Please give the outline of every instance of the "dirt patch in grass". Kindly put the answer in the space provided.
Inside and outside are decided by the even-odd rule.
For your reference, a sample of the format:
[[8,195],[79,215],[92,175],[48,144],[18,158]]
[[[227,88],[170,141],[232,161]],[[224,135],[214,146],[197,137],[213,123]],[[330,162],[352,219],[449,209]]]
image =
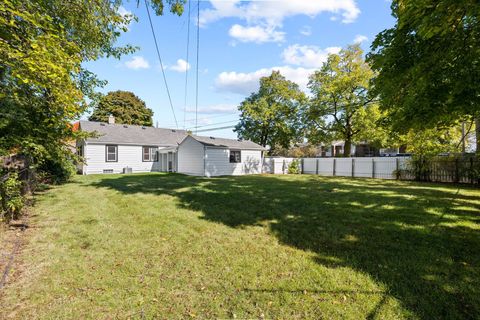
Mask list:
[[10,283],[15,282],[15,278],[20,276],[23,266],[21,260],[21,251],[28,241],[29,226],[28,213],[26,213],[18,220],[12,221],[7,224],[5,223],[0,226],[0,298]]

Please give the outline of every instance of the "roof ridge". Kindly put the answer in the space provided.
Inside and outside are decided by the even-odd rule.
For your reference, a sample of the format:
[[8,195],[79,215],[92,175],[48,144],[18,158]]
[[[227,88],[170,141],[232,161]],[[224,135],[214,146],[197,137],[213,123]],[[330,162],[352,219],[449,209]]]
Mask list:
[[139,125],[126,124],[122,123],[116,123],[110,124],[107,122],[97,121],[83,120],[79,120],[79,122],[84,123],[98,124],[102,124],[110,126],[125,126],[132,127],[149,128],[165,130],[171,130],[174,132],[187,132],[187,130],[171,128],[167,128],[151,126]]

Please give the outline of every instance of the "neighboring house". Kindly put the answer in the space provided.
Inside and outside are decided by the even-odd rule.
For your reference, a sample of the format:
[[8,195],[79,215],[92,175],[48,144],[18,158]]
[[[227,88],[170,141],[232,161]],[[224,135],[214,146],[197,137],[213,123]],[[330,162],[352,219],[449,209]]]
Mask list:
[[[344,141],[334,141],[328,145],[321,145],[318,156],[325,157],[336,157],[344,155],[344,145],[345,145]],[[379,155],[379,150],[376,148],[365,142],[361,142],[356,144],[352,144],[351,149],[351,156],[360,157],[370,157]]]
[[[115,124],[114,118],[110,116],[109,123],[79,121],[78,130],[89,132],[95,132],[97,136],[76,142],[78,154],[84,157],[85,163],[78,165],[78,171],[83,174],[163,171],[164,172],[178,172],[188,174],[205,176],[228,175],[237,175],[261,172],[262,147],[250,141],[239,141],[230,139],[190,136],[186,131],[133,125]],[[208,144],[211,139],[216,142]],[[230,159],[233,154],[234,159]]]
[[206,176],[238,175],[249,174],[258,174],[262,172],[263,151],[266,151],[263,147],[250,141],[246,141],[211,137],[192,136],[185,137],[178,147],[178,172],[191,175]]

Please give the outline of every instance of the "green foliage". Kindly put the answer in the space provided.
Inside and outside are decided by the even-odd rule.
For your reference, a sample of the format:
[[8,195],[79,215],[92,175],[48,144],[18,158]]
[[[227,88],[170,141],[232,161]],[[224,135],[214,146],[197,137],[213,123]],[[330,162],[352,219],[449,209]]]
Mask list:
[[307,158],[316,157],[318,153],[318,148],[314,145],[309,144],[307,145],[302,145],[296,146],[289,148],[281,148],[276,150],[276,155],[288,157],[299,158]]
[[[114,45],[120,34],[134,17],[130,15],[122,16],[118,11],[122,2],[118,0],[109,1],[93,0],[86,2],[82,0],[5,0],[0,2],[0,114],[0,154],[16,153],[28,156],[35,164],[39,165],[46,160],[64,157],[60,162],[73,157],[68,144],[86,133],[71,131],[71,122],[79,118],[86,110],[89,102],[99,99],[95,89],[106,84],[82,66],[84,62],[111,56],[118,58],[135,50],[132,46],[117,47]],[[173,12],[181,14],[183,1],[167,0]],[[162,14],[163,0],[153,0],[152,5]]]
[[100,98],[98,103],[89,119],[91,121],[107,122],[110,114],[114,116],[116,123],[128,124],[133,125],[152,126],[153,122],[152,118],[153,112],[151,109],[147,108],[145,102],[129,91],[113,91]]
[[301,172],[300,165],[300,161],[299,159],[295,159],[289,164],[288,169],[288,174],[300,174]]
[[331,54],[320,70],[316,71],[310,78],[309,87],[313,95],[309,105],[304,114],[308,140],[313,143],[327,142],[338,139],[345,141],[345,156],[350,156],[351,144],[363,140],[370,141],[380,145],[386,138],[386,132],[375,123],[380,119],[381,113],[374,97],[369,96],[370,82],[374,75],[369,65],[363,60],[361,47],[354,45],[342,50],[339,54]]
[[47,182],[57,184],[63,183],[69,180],[76,172],[76,168],[73,160],[68,157],[61,157],[44,160],[38,167],[38,172],[44,181]]
[[8,221],[16,218],[19,214],[24,205],[25,200],[22,194],[22,182],[20,181],[17,173],[10,173],[4,181],[0,181],[0,202],[1,206],[0,217],[0,221],[4,220]]
[[305,94],[299,89],[298,85],[288,80],[277,71],[274,71],[270,76],[261,78],[259,91],[252,94],[242,102],[238,109],[241,111],[241,118],[234,131],[238,133],[239,138],[251,140],[263,146],[270,146],[270,153],[275,155],[275,151],[278,147],[289,148],[292,142],[298,139],[299,131],[301,127],[300,112],[306,100]]
[[423,156],[434,156],[443,153],[453,153],[462,151],[460,143],[462,135],[461,130],[461,125],[457,123],[457,125],[453,127],[418,130],[411,129],[405,134],[397,136],[397,143],[400,145],[407,145],[407,152]]
[[375,94],[379,94],[382,102],[382,109],[387,111],[394,130],[405,132],[412,128],[419,130],[450,126],[460,120],[480,117],[479,99],[480,89],[478,78],[480,74],[480,7],[477,0],[395,0],[392,4],[392,12],[397,21],[395,26],[378,34],[372,46],[372,51],[368,56],[369,61],[378,74],[374,81]]

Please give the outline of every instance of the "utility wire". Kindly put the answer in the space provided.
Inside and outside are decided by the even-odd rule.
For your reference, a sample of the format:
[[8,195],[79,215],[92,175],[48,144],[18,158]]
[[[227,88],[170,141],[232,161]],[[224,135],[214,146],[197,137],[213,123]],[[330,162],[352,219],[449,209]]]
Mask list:
[[[229,114],[222,114],[214,116],[208,117],[201,117],[197,119],[200,121],[204,120],[206,121],[211,120],[217,118],[231,117],[237,115],[236,113],[233,113]],[[189,129],[194,129],[194,126],[195,118],[190,118],[192,119],[187,119],[186,122]],[[167,127],[169,126],[168,123],[167,124],[163,124]],[[193,124],[188,124],[188,123],[192,123]],[[173,124],[172,125],[173,127]]]
[[186,124],[186,118],[187,100],[188,80],[189,59],[189,46],[190,38],[191,8],[191,1],[188,1],[188,9],[187,30],[187,41],[186,56],[186,60],[185,81],[185,87],[184,108],[184,122],[183,126],[185,130]]
[[197,133],[198,121],[198,99],[199,93],[198,89],[199,85],[199,52],[200,32],[200,0],[198,0],[197,3],[197,37],[196,58],[196,92],[195,113],[195,119],[196,117],[195,126],[196,128],[195,133]]
[[148,5],[147,0],[144,0],[151,29],[156,49],[156,50],[160,64],[163,77],[171,109],[171,110],[173,114],[176,126],[177,130],[178,128],[178,124],[173,105],[168,85],[166,77],[165,72],[160,53],[155,33]]
[[[235,122],[238,122],[238,120],[230,120],[232,121],[227,121],[215,123],[209,124],[198,126],[197,127],[197,128],[201,128],[213,126],[224,124]],[[195,129],[192,127],[188,128],[186,129]]]
[[[231,112],[233,113],[224,114],[220,114],[213,116],[207,116],[199,118],[199,120],[208,120],[216,118],[229,117],[231,117],[239,114],[236,112]],[[195,118],[190,118],[192,119],[187,119],[186,122],[194,122],[195,120]]]
[[235,128],[235,126],[226,126],[224,127],[220,127],[208,129],[197,130],[196,132],[198,133],[199,132],[217,131],[218,130],[231,128]]

